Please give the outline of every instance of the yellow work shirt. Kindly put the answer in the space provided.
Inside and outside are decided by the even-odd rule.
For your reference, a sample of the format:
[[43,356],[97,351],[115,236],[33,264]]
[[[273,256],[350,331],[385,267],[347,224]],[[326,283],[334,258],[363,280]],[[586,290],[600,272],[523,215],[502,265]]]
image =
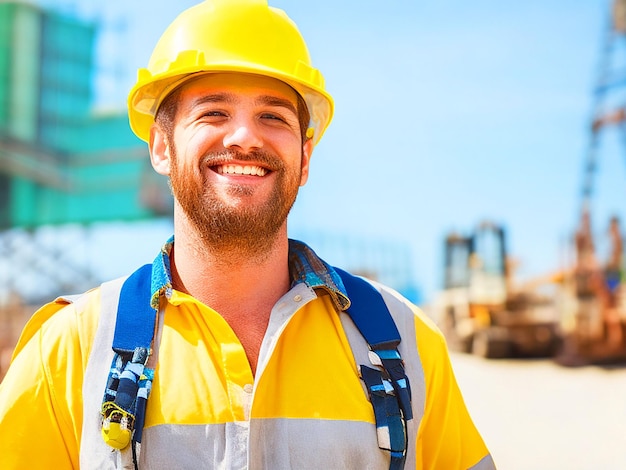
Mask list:
[[[163,324],[152,391],[148,401],[139,468],[376,468],[389,469],[389,455],[378,448],[373,410],[359,378],[350,328],[330,293],[299,282],[274,307],[260,353],[256,378],[253,374],[242,345],[226,321],[217,312],[188,295],[171,289],[164,304]],[[76,303],[55,302],[44,306],[27,326],[11,367],[0,387],[0,469],[79,468],[103,468],[89,454],[84,441],[101,433],[97,426],[86,425],[84,390],[101,390],[96,399],[101,401],[107,376],[89,376],[88,362],[110,361],[110,352],[91,348],[101,325],[101,287],[88,292]],[[409,446],[406,469],[494,469],[493,462],[468,413],[456,383],[443,336],[422,312],[391,290],[377,284],[403,338],[399,349],[406,363],[413,394],[414,419],[408,422]]]

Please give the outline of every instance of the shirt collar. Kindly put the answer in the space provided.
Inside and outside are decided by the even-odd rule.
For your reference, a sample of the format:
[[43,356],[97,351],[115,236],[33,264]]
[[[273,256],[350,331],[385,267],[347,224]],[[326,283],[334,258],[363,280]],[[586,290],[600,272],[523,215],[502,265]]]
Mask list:
[[329,265],[316,255],[312,249],[302,242],[291,239],[289,241],[289,268],[292,279],[292,286],[303,281],[309,287],[313,289],[323,289],[330,295],[337,309],[344,311],[351,305],[345,288],[341,279],[335,270]]
[[[333,268],[316,255],[314,251],[304,243],[290,238],[289,243],[289,269],[292,282],[292,287],[299,283],[304,283],[312,289],[320,289],[329,294],[336,308],[341,311],[345,310],[351,305],[341,278]],[[158,309],[160,296],[164,295],[169,299],[172,292],[172,283],[170,263],[170,255],[174,242],[173,235],[163,246],[154,261],[152,266],[151,297],[151,307]]]

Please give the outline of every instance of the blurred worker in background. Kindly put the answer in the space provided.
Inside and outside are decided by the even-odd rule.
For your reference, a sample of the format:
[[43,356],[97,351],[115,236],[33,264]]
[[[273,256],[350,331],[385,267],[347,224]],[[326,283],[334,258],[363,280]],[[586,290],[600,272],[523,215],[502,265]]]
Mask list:
[[591,227],[591,217],[588,209],[586,206],[583,210],[579,227],[575,235],[576,259],[575,271],[576,289],[578,297],[588,297],[593,295],[594,291],[594,286],[598,282],[593,278],[597,278],[597,269],[598,265],[595,256],[595,247]]
[[[387,287],[368,281],[365,285],[387,306],[402,341],[382,341],[376,349],[345,312],[350,308],[365,311],[360,292],[349,289],[353,278],[323,262],[306,244],[287,238],[287,217],[299,190],[307,182],[312,153],[332,118],[333,103],[320,72],[311,66],[308,50],[296,26],[282,11],[268,6],[265,0],[208,0],[182,13],[163,34],[128,98],[131,129],[149,145],[153,169],[169,178],[175,201],[173,238],[167,241],[153,264],[124,280],[111,281],[78,297],[60,299],[43,307],[26,326],[5,379],[0,386],[0,468],[267,468],[363,468],[494,469],[493,461],[469,415],[456,382],[443,336],[419,309]],[[374,335],[379,334],[377,306],[370,319]]]
[[601,296],[600,297],[607,327],[607,333],[609,344],[619,347],[623,342],[623,337],[624,333],[620,316],[619,301],[618,290],[622,282],[623,250],[623,243],[619,219],[617,216],[612,216],[609,222],[608,234],[609,238],[609,251],[607,260],[604,266],[603,275],[604,282]]
[[623,261],[623,242],[619,218],[616,216],[612,216],[610,220],[608,229],[609,241],[609,253],[605,268],[605,275],[610,289],[614,290],[619,283],[622,277]]

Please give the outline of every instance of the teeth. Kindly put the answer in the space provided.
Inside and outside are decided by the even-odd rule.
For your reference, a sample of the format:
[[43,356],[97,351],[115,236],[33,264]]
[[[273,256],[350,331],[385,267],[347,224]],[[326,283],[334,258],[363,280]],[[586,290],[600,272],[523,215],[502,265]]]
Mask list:
[[222,174],[245,175],[259,176],[263,176],[267,173],[266,169],[261,167],[249,165],[244,166],[240,165],[222,165],[217,167],[217,173]]

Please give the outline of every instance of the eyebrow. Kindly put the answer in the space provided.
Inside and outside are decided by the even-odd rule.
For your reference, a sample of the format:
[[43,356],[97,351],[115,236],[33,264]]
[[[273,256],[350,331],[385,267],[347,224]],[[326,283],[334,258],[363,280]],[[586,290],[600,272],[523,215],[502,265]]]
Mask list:
[[[236,104],[236,93],[214,93],[195,98],[189,105],[190,109],[192,109],[198,106],[208,103],[217,103]],[[295,115],[298,115],[296,107],[290,100],[270,95],[262,95],[255,100],[255,104],[278,107],[282,107],[290,111]]]
[[298,114],[297,110],[294,104],[290,100],[273,96],[267,95],[263,95],[256,100],[256,104],[263,105],[279,107],[285,108],[290,111],[297,116]]
[[235,103],[235,95],[230,93],[215,93],[202,96],[194,99],[189,105],[191,109],[206,103],[224,103],[231,104]]

